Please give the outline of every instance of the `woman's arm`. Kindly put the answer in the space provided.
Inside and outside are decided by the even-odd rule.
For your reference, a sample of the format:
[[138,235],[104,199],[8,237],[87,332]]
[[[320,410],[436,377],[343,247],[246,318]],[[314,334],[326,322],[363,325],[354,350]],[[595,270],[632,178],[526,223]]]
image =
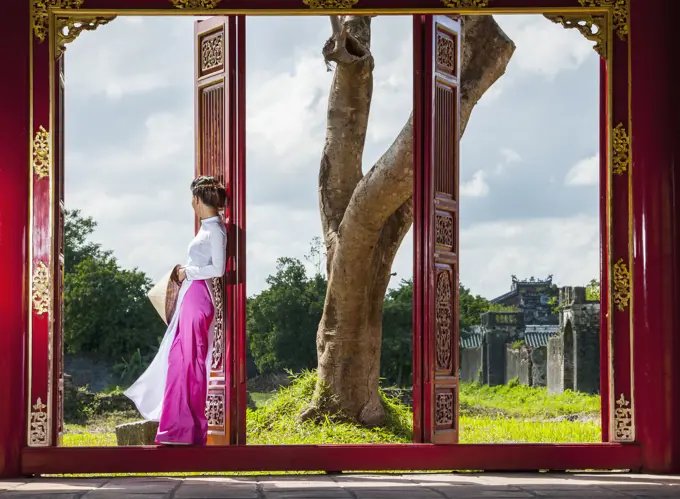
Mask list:
[[184,267],[183,269],[187,278],[191,280],[203,280],[224,276],[226,265],[226,234],[218,228],[209,232],[209,239],[211,251],[212,264],[200,267],[192,265]]

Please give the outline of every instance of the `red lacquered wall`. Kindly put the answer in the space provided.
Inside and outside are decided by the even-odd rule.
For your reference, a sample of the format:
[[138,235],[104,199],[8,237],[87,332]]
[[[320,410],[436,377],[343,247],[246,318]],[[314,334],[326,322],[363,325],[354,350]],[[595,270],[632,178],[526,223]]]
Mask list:
[[677,125],[677,97],[672,94],[680,89],[677,68],[679,44],[672,25],[677,18],[678,0],[631,0],[632,129],[633,265],[634,378],[637,440],[642,444],[644,470],[650,472],[680,472],[680,333],[678,322],[680,316],[678,266],[679,247],[678,196],[677,170],[680,147]]
[[3,5],[3,18],[9,20],[5,25],[7,40],[15,40],[12,49],[3,51],[2,78],[0,100],[0,255],[2,282],[0,294],[0,377],[2,384],[0,391],[0,478],[18,476],[20,472],[20,453],[25,441],[25,386],[24,382],[25,364],[25,347],[27,327],[26,256],[28,224],[28,192],[29,180],[27,168],[29,160],[29,60],[28,51],[29,29],[29,1],[13,1]]

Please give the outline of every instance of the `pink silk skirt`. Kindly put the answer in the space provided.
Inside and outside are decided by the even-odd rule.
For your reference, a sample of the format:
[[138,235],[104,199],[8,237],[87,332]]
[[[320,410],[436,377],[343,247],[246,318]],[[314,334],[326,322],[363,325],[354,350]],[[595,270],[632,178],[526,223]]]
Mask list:
[[158,431],[156,437],[156,444],[193,445],[206,445],[208,424],[205,412],[207,393],[207,371],[206,359],[208,351],[209,330],[214,314],[214,308],[205,280],[191,282],[180,307],[176,334],[169,353],[167,376]]

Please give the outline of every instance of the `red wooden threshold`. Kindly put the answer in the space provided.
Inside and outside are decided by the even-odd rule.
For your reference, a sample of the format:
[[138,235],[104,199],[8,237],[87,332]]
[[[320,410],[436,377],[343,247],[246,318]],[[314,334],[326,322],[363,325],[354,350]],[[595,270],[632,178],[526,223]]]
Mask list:
[[365,445],[334,445],[220,446],[197,448],[135,447],[68,447],[25,448],[22,453],[22,470],[24,474],[193,472],[262,471],[336,471],[351,470],[374,471],[403,470],[463,470],[518,471],[587,469],[592,470],[638,470],[641,466],[641,448],[634,444],[604,444],[466,444],[444,445],[421,444]]

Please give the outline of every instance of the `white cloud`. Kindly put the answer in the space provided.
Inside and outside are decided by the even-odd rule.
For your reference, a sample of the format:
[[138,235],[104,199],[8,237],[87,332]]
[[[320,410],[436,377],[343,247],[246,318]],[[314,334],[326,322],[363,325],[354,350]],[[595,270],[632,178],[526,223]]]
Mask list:
[[461,281],[475,292],[491,299],[509,290],[510,275],[543,277],[554,274],[554,282],[561,286],[574,285],[583,285],[599,275],[599,222],[597,217],[578,216],[576,217],[519,220],[508,222],[494,222],[475,225],[461,232]]
[[291,72],[272,74],[267,71],[256,71],[249,75],[248,97],[247,136],[249,146],[264,148],[270,157],[276,157],[278,163],[290,168],[301,168],[311,160],[319,158],[325,135],[325,115],[332,74],[325,71],[322,60],[317,53],[311,51],[300,56]]
[[480,170],[475,173],[470,181],[461,183],[460,188],[460,193],[461,197],[484,197],[488,196],[490,190],[487,182],[486,181],[486,176],[485,172]]
[[[193,99],[192,94],[193,20],[144,19],[139,22],[115,23],[79,37],[68,49],[68,112],[85,116],[98,144],[93,154],[89,134],[67,134],[67,206],[94,216],[100,224],[95,239],[112,249],[125,267],[139,267],[155,279],[167,271],[167,266],[183,261],[194,226],[186,190],[193,173]],[[286,44],[271,44],[271,34],[258,19],[249,20],[248,49],[260,55],[248,60],[247,117],[248,207],[247,279],[248,295],[261,291],[280,256],[305,257],[311,239],[320,234],[316,187],[319,160],[325,136],[327,98],[333,74],[326,72],[319,50],[328,32],[327,19],[295,20],[296,31],[290,28],[292,21],[283,17],[277,23],[277,36]],[[460,233],[462,281],[475,292],[491,298],[508,290],[510,273],[521,276],[553,274],[559,284],[583,284],[597,274],[599,255],[596,217],[502,220],[513,216],[513,206],[531,202],[531,196],[522,196],[522,181],[496,187],[490,196],[489,177],[513,167],[512,175],[529,175],[533,151],[501,131],[484,136],[484,143],[474,143],[475,156],[488,149],[489,155],[466,164],[469,180],[461,184],[462,212],[471,213],[467,206],[502,206],[491,213],[492,222],[480,223],[470,214],[467,228]],[[539,16],[511,18],[500,16],[498,21],[519,46],[507,74],[483,97],[484,113],[476,113],[470,129],[484,129],[500,121],[522,130],[528,125],[551,127],[559,137],[561,122],[549,110],[523,114],[538,78],[522,80],[521,76],[539,74],[559,81],[560,72],[578,69],[584,57],[592,53],[591,45],[573,30],[568,32]],[[381,17],[374,21],[372,49],[376,59],[373,100],[365,155],[367,167],[391,144],[412,109],[411,36],[395,37],[395,26],[410,25],[410,19]],[[412,275],[412,233],[408,234],[395,260],[393,284]],[[519,97],[509,105],[503,97],[505,90],[521,80],[526,87],[526,99]],[[130,139],[124,130],[106,126],[113,116],[141,132]],[[91,95],[115,98],[118,111],[103,99],[86,99]],[[560,120],[579,119],[580,109],[574,109],[574,116],[562,116]],[[150,104],[141,111],[135,106],[142,101]],[[262,52],[276,62],[266,65]],[[559,182],[564,171],[555,173]],[[280,195],[272,200],[271,190]],[[499,106],[489,109],[500,98]]]
[[521,156],[515,151],[511,149],[507,148],[502,148],[500,152],[501,157],[501,161],[496,166],[493,173],[497,175],[501,175],[514,165],[522,162]]
[[506,164],[511,164],[521,162],[522,158],[517,152],[511,149],[507,148],[503,148],[501,151],[501,155],[503,159]]
[[599,179],[599,169],[600,165],[599,154],[582,160],[574,165],[565,176],[565,184],[569,186],[589,186],[598,185]]
[[500,26],[516,44],[516,49],[511,64],[517,64],[522,70],[542,76],[550,80],[554,79],[560,72],[579,68],[588,57],[596,55],[593,49],[594,44],[586,39],[576,29],[565,29],[560,25],[549,22],[543,16],[534,15],[530,16],[503,16],[497,18]]
[[[520,219],[507,222],[493,222],[477,224],[460,231],[460,276],[461,282],[475,293],[491,299],[510,290],[510,276],[514,274],[521,278],[533,276],[538,278],[553,274],[553,282],[560,286],[583,285],[599,275],[599,221],[597,217],[577,216],[564,218]],[[412,276],[413,262],[412,230],[406,237],[392,268],[397,273],[390,285],[396,285],[401,280]],[[460,209],[466,210],[464,200]]]

